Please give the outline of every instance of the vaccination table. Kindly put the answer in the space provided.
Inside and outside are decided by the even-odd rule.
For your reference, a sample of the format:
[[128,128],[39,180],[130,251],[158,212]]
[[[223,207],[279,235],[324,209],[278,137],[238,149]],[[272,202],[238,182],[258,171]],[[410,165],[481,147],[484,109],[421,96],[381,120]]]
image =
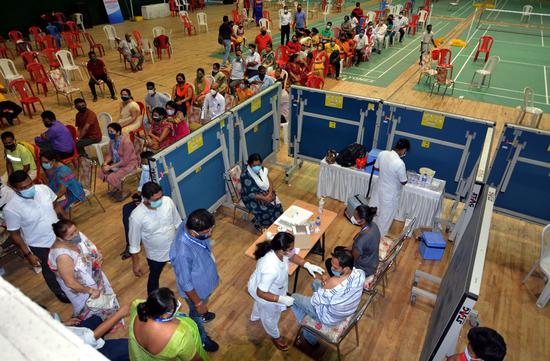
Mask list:
[[[416,217],[416,225],[422,227],[432,227],[436,217],[439,217],[442,209],[445,185],[445,180],[434,179],[433,183],[434,187],[428,187],[407,183],[403,188],[398,211],[396,219],[402,221],[406,218]],[[320,168],[318,180],[317,197],[325,196],[345,202],[352,196],[358,194],[366,195],[371,172],[355,168],[345,168],[335,163],[330,165],[323,159],[320,164]],[[376,190],[378,175],[374,173],[371,188],[371,195]]]

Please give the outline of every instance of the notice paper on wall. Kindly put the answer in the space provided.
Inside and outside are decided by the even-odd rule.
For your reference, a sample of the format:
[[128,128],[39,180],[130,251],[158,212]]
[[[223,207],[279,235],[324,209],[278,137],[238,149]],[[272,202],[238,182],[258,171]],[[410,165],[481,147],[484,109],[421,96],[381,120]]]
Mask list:
[[188,145],[188,154],[190,154],[192,153],[203,146],[203,137],[202,133],[201,133],[189,140]]
[[444,124],[445,118],[445,116],[441,114],[430,113],[428,112],[424,112],[422,117],[421,124],[421,125],[438,129],[442,129]]
[[326,94],[325,101],[325,106],[330,107],[341,109],[343,108],[343,96],[339,95],[330,94]]

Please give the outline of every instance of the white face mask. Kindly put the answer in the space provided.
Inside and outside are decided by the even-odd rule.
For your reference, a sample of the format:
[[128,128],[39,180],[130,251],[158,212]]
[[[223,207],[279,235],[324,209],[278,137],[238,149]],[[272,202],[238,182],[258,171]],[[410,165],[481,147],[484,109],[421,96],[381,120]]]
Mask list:
[[175,110],[169,109],[166,110],[166,111],[168,115],[173,115],[175,112]]
[[147,91],[149,95],[152,95],[156,92],[154,90],[150,89]]
[[217,91],[212,89],[211,88],[210,93],[214,98],[217,94]]
[[356,218],[354,217],[356,216],[352,216],[350,220],[352,223],[352,224],[356,225],[360,225],[359,224]]

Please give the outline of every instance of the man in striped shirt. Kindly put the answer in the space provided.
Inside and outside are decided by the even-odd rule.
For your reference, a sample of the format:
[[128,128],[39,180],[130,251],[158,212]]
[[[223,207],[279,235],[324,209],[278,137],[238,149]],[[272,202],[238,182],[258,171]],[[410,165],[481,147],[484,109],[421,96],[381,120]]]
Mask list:
[[[299,324],[306,315],[327,326],[333,326],[343,321],[355,312],[360,302],[363,290],[363,286],[365,281],[365,274],[362,270],[353,267],[354,262],[352,254],[349,250],[339,250],[332,254],[332,262],[331,267],[334,277],[323,276],[322,280],[317,279],[313,282],[312,286],[314,294],[310,297],[299,294],[293,294],[294,302],[291,308]],[[316,337],[305,330],[303,330],[298,342],[305,340],[311,345],[315,345],[317,341]]]

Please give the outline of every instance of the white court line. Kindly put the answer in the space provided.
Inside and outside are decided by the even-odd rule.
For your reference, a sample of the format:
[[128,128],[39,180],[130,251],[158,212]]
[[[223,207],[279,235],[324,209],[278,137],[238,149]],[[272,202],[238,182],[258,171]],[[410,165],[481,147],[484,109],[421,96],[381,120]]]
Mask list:
[[547,76],[546,66],[544,66],[544,76],[545,88],[546,100],[546,104],[550,104],[549,101],[548,85]]
[[[503,91],[522,94],[525,92],[523,90],[519,91],[520,90],[516,90],[505,88],[501,88],[493,86],[492,86],[488,89],[493,89]],[[458,84],[471,85],[471,83],[469,83],[461,81],[457,81],[454,83]],[[540,97],[544,98],[546,96],[543,94],[533,93],[534,96]],[[480,94],[487,94],[485,93],[481,93],[480,91]]]
[[[455,77],[454,79],[455,83],[456,81],[464,69],[467,64],[468,64],[470,59],[474,53],[475,52],[477,51],[477,44],[472,50],[471,52]],[[484,32],[482,36],[484,36],[490,28],[490,24],[488,28],[485,32]],[[458,58],[459,53],[455,58]],[[477,33],[477,30],[476,31]],[[475,32],[474,33],[475,35]]]
[[[523,98],[518,98],[500,95],[489,93],[484,93],[476,91],[474,91],[466,89],[456,88],[455,90],[461,92],[459,91],[470,93],[477,94],[485,96],[501,98],[514,100],[519,102],[523,102]],[[538,104],[545,105],[547,104],[543,102],[533,101],[534,104]],[[472,99],[475,100],[477,99]]]
[[469,2],[465,2],[462,7],[459,7],[458,9],[451,13],[451,15],[453,15],[457,16],[462,15],[462,14],[466,8],[467,11],[471,5]]
[[521,46],[526,46],[540,48],[540,45],[529,44],[518,42],[506,41],[498,40],[494,40],[495,43],[510,44],[510,45]]
[[[541,64],[530,63],[524,62],[519,62],[508,60],[503,60],[502,56],[500,62],[506,63],[510,63],[515,64],[532,66],[543,67],[547,65]],[[457,56],[466,57],[466,55],[457,55]]]
[[[543,29],[540,30],[541,36],[541,43],[542,47],[546,46],[544,44],[544,34]],[[542,26],[544,25],[543,21],[543,17],[541,15],[540,19],[541,25]]]

